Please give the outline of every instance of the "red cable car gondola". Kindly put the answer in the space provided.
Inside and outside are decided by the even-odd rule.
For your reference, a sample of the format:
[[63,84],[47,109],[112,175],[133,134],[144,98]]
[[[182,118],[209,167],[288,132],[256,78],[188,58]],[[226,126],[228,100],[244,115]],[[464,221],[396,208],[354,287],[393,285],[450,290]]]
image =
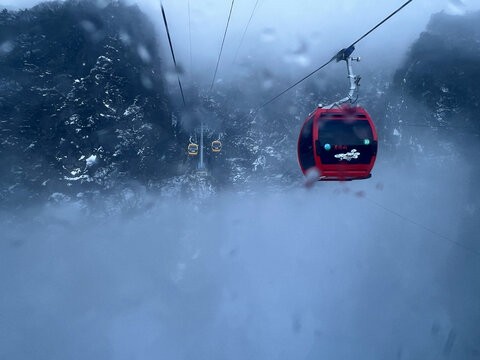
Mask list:
[[314,168],[320,173],[320,180],[349,180],[369,178],[376,159],[378,139],[375,127],[368,113],[362,107],[344,107],[337,109],[327,109],[319,108],[306,120],[301,130],[298,142],[298,158],[302,171],[305,175]]
[[353,101],[361,78],[353,75],[351,60],[360,61],[359,58],[349,58],[354,49],[353,46],[338,52],[337,57],[337,62],[342,60],[346,61],[351,85],[348,96],[337,102],[325,107],[321,105],[306,120],[300,132],[297,149],[299,163],[303,173],[307,175],[311,172],[316,172],[319,180],[353,180],[369,178],[376,159],[378,140],[377,133],[373,122],[366,110],[361,107],[354,107],[342,105]]

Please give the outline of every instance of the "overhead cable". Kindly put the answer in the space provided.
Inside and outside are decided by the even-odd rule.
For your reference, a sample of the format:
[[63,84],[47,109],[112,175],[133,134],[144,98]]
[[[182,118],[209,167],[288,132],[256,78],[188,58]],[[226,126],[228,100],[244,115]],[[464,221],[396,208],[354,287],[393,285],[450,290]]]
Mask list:
[[213,89],[218,70],[223,50],[226,37],[231,17],[234,4],[235,0],[232,0],[232,1],[227,22],[225,29],[221,46],[217,61],[217,62],[214,74],[210,88],[210,92]]
[[186,105],[186,103],[182,85],[179,72],[173,47],[169,29],[163,4],[161,4],[161,9],[164,22],[168,38],[170,49],[174,64],[180,90],[184,106]]
[[348,50],[353,51],[355,45],[387,21],[399,12],[414,0],[409,0],[383,20],[358,39],[347,48],[340,51],[328,61],[321,66],[299,80],[263,104],[258,107],[253,111],[257,112],[274,101],[290,90],[298,85],[331,63],[332,61],[337,60],[337,61],[342,60],[341,56],[348,52]]

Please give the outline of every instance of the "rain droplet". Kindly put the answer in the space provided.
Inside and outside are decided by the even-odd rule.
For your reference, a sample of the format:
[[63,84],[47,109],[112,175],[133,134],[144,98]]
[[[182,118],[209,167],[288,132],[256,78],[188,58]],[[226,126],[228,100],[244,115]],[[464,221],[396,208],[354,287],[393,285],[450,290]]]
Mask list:
[[137,52],[142,61],[146,63],[150,63],[152,59],[152,57],[150,54],[150,53],[144,45],[140,44],[139,44],[137,48]]
[[122,30],[119,34],[119,37],[123,44],[128,46],[129,45],[131,44],[131,38],[129,34],[123,31]]
[[261,40],[264,42],[271,42],[275,40],[276,38],[276,34],[274,29],[272,28],[265,28],[262,32],[261,36]]
[[141,81],[143,86],[148,89],[152,89],[153,87],[153,83],[151,79],[148,75],[142,74],[141,77]]
[[461,0],[451,0],[448,2],[447,11],[447,12],[453,15],[464,15],[466,11],[466,7],[464,2]]
[[13,42],[9,41],[4,41],[0,46],[0,55],[4,55],[9,53],[14,49],[14,45]]
[[90,33],[94,33],[97,31],[97,27],[92,22],[87,20],[84,20],[80,22],[80,24],[83,28],[86,31]]

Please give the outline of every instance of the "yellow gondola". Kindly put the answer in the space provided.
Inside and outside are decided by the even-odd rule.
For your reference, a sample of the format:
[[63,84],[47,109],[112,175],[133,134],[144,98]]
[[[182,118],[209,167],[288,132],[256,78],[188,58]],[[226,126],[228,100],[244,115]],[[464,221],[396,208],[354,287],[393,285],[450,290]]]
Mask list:
[[187,148],[189,156],[190,155],[198,155],[199,146],[198,145],[194,143],[190,143]]
[[212,142],[211,147],[212,151],[215,152],[221,152],[222,148],[222,144],[220,140],[216,140]]

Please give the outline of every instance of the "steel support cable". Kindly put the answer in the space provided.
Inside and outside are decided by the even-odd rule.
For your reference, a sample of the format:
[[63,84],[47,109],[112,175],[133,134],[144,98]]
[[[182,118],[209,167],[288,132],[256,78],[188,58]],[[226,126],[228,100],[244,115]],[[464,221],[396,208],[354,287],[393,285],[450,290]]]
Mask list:
[[232,63],[233,64],[235,63],[238,56],[239,52],[244,40],[249,27],[255,12],[259,2],[259,0],[257,0],[255,4],[248,22],[244,31],[238,47],[234,57],[234,59]]
[[254,110],[254,112],[257,112],[277,99],[301,83],[331,63],[335,58],[336,57],[332,58],[332,59],[313,71],[287,88],[277,95]]
[[477,131],[480,129],[473,127],[462,126],[448,125],[435,125],[415,124],[399,124],[398,126],[399,128],[404,127],[420,127],[432,129],[455,129],[470,130]]
[[164,22],[166,30],[170,48],[174,64],[180,90],[184,106],[186,105],[185,98],[182,85],[181,83],[180,74],[179,74],[175,55],[169,30],[165,12],[162,2],[161,5],[161,9]]
[[190,75],[191,79],[193,75],[193,63],[192,48],[192,44],[191,25],[191,15],[190,0],[188,0],[188,12],[189,30],[189,38],[190,64]]
[[[257,112],[277,99],[293,88],[295,87],[313,75],[325,67],[333,61],[338,59],[339,55],[341,55],[346,49],[344,49],[339,52],[327,62],[298,81],[277,95],[254,110],[254,112]],[[383,20],[362,36],[353,43],[347,48],[348,49],[355,46],[359,42],[399,12],[414,0],[409,0]]]
[[210,92],[213,89],[220,62],[221,58],[227,33],[231,17],[234,4],[235,0],[232,0],[232,1],[226,26],[224,33],[221,47],[217,61],[217,62],[214,74],[210,88]]
[[370,30],[357,40],[349,46],[355,46],[355,45],[366,37],[375,30],[382,25],[387,21],[398,13],[404,8],[412,2],[414,0],[410,0],[406,2],[405,2],[402,6],[392,13],[387,17]]
[[377,202],[369,198],[366,198],[368,201],[381,209],[405,221],[418,227],[423,229],[423,230],[432,234],[443,240],[463,249],[477,256],[480,256],[480,252],[468,246],[461,243],[461,242],[457,241],[445,236],[434,230],[420,223],[401,214],[396,211],[392,210]]

